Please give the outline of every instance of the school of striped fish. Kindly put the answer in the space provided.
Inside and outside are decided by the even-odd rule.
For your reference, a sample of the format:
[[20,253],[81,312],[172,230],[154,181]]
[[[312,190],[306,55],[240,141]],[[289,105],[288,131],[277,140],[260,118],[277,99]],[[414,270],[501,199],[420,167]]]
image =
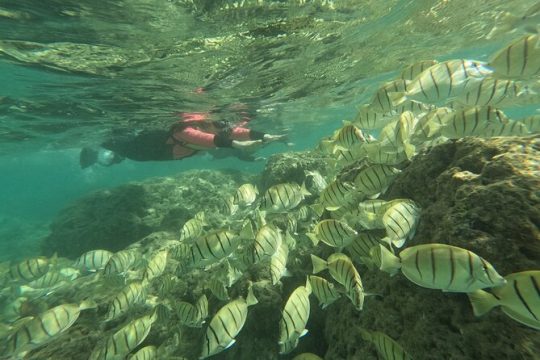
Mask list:
[[[144,247],[137,243],[116,253],[99,249],[87,252],[74,261],[54,257],[35,257],[1,267],[2,307],[0,315],[3,357],[22,360],[27,354],[67,335],[69,329],[85,320],[100,324],[102,332],[88,359],[206,359],[233,347],[257,304],[257,292],[264,286],[280,287],[283,277],[291,276],[288,268],[303,246],[311,255],[312,269],[305,271],[294,290],[283,296],[280,321],[275,324],[278,353],[290,354],[309,332],[309,318],[313,298],[325,310],[343,297],[358,311],[369,311],[369,289],[363,289],[362,266],[393,275],[400,274],[419,287],[467,294],[475,315],[480,316],[498,306],[510,318],[540,331],[540,270],[528,270],[503,276],[488,261],[468,250],[445,244],[414,244],[415,231],[422,216],[422,208],[411,199],[381,199],[403,167],[425,148],[448,140],[466,137],[520,136],[540,132],[539,115],[512,120],[502,111],[505,106],[534,103],[538,98],[534,90],[540,78],[540,42],[538,34],[528,34],[516,39],[493,55],[488,62],[464,59],[420,61],[403,69],[397,78],[380,86],[368,104],[361,105],[354,120],[346,123],[329,138],[322,140],[317,150],[334,158],[335,175],[325,177],[315,170],[305,172],[313,186],[291,182],[276,184],[260,194],[256,184],[242,184],[234,194],[225,195],[221,214],[200,212],[184,223],[176,238]],[[361,329],[361,341],[372,344],[383,359],[413,359],[394,339],[375,329]],[[170,327],[170,339],[160,344],[146,341],[153,327]],[[199,331],[201,335],[195,349],[183,354],[182,335]],[[325,259],[316,255],[318,249],[332,250],[332,254]],[[294,359],[321,359],[316,354],[304,353]],[[250,271],[255,268],[262,269],[258,278]],[[378,131],[378,137],[368,134],[372,130]]]

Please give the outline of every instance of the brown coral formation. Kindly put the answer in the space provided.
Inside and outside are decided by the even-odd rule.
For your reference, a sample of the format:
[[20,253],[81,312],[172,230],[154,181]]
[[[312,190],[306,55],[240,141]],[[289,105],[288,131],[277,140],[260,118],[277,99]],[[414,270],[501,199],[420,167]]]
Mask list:
[[[519,271],[537,269],[540,263],[540,136],[521,138],[497,138],[486,140],[471,138],[446,142],[419,155],[396,179],[384,199],[409,198],[422,205],[422,215],[416,234],[410,244],[445,243],[468,249],[485,258],[503,275]],[[396,339],[415,359],[539,359],[540,339],[536,330],[522,326],[496,309],[481,318],[475,317],[465,294],[445,293],[416,286],[401,275],[390,277],[381,272],[360,268],[366,291],[382,295],[367,299],[364,311],[357,313],[348,302],[344,301],[328,308],[326,324],[327,359],[375,359],[376,355],[372,346],[362,340],[358,332],[359,327],[381,331]]]

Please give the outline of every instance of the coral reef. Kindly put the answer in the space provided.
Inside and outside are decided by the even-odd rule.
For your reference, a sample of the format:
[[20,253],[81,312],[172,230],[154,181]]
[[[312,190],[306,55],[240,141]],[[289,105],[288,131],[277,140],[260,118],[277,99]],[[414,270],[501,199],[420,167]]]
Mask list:
[[253,181],[252,176],[234,172],[198,170],[185,173],[176,177],[159,178],[140,183],[132,183],[108,190],[98,191],[78,200],[63,210],[51,226],[51,234],[45,238],[42,248],[43,254],[50,255],[56,252],[60,256],[75,258],[87,251],[98,248],[114,251],[118,251],[156,231],[178,231],[183,223],[199,211],[204,210],[211,213],[223,205],[223,194],[232,194],[241,183]]
[[[488,260],[502,275],[537,268],[540,261],[540,136],[532,136],[521,138],[495,138],[487,140],[472,138],[446,142],[418,155],[414,160],[396,179],[384,199],[409,198],[422,205],[422,214],[416,234],[410,244],[445,243],[468,249]],[[362,341],[358,329],[362,327],[382,331],[395,339],[417,359],[511,359],[518,358],[537,359],[540,352],[540,339],[535,330],[523,326],[496,310],[478,319],[474,316],[467,298],[464,294],[445,293],[416,286],[401,275],[391,277],[381,272],[359,267],[366,291],[382,295],[366,299],[365,310],[359,314],[347,301],[342,300],[336,306],[329,306],[326,321],[327,359],[376,359],[375,350],[367,343]]]
[[268,160],[264,170],[261,176],[261,190],[265,190],[271,186],[280,183],[295,182],[301,185],[306,178],[305,171],[319,171],[324,176],[331,174],[333,164],[331,161],[332,157],[322,155],[321,153],[313,151],[307,151],[305,152],[289,152],[272,155]]
[[[291,354],[279,355],[277,343],[281,310],[294,288],[305,284],[305,277],[312,272],[310,256],[313,252],[324,259],[335,250],[325,246],[314,247],[303,232],[293,235],[297,245],[290,252],[287,266],[291,276],[282,278],[281,285],[271,285],[268,267],[262,263],[249,267],[229,290],[230,298],[245,297],[248,286],[252,285],[259,304],[249,308],[247,320],[233,347],[211,358],[220,359],[260,359],[290,359],[303,352],[313,352],[332,360],[359,359],[377,359],[375,347],[361,338],[360,329],[382,331],[394,339],[416,359],[538,359],[540,341],[535,330],[521,325],[496,309],[480,318],[474,316],[467,295],[459,293],[446,293],[417,286],[401,275],[392,276],[357,263],[367,295],[363,311],[357,311],[345,295],[323,311],[312,297],[308,331]],[[497,138],[486,140],[471,138],[445,142],[421,153],[398,175],[390,188],[382,197],[387,200],[399,198],[412,199],[422,207],[422,213],[416,235],[406,246],[438,242],[466,248],[488,260],[501,275],[537,268],[540,261],[540,235],[538,231],[540,220],[540,136],[515,138]],[[225,197],[231,195],[242,182],[254,181],[241,174],[227,174],[198,170],[174,179],[167,178],[136,185],[128,185],[111,190],[108,196],[116,200],[100,210],[105,194],[99,192],[79,202],[104,217],[129,217],[151,207],[153,215],[139,216],[141,227],[118,248],[137,248],[144,258],[160,249],[173,249],[180,225],[199,210],[207,210],[210,229],[218,227],[221,220],[217,214]],[[223,270],[220,266],[209,271],[196,270],[185,272],[173,250],[166,274],[174,277],[174,286],[161,296],[162,279],[153,282],[151,291],[169,314],[153,327],[148,337],[140,346],[157,345],[171,356],[183,355],[189,359],[198,357],[205,328],[187,328],[179,326],[173,303],[180,300],[194,303],[204,292],[209,298],[210,319],[223,304],[208,292],[209,281]],[[81,313],[81,319],[69,330],[69,334],[31,353],[29,359],[50,358],[83,359],[81,349],[90,351],[122,324],[122,318],[104,325],[94,320],[105,316],[108,301],[114,289],[80,280],[64,292],[60,291],[48,297],[47,302],[64,301],[81,302],[90,292],[100,307]],[[285,181],[305,181],[305,170],[316,170],[326,175],[331,174],[329,163],[311,153],[275,155],[268,164],[262,177],[265,188]],[[138,205],[130,212],[114,212],[123,201]],[[131,319],[149,312],[147,308],[136,308],[128,314]],[[83,245],[92,248],[105,246],[107,242],[95,243],[88,237]],[[355,167],[351,166],[337,176],[349,176]],[[80,213],[71,211],[71,219]],[[66,246],[65,242],[57,242],[58,246]],[[69,337],[70,346],[63,345]]]

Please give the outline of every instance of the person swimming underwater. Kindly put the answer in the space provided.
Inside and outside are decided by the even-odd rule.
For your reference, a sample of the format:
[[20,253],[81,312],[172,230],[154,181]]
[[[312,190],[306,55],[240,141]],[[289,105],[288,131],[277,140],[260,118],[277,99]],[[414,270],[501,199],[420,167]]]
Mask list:
[[109,166],[120,163],[126,158],[136,161],[156,161],[179,160],[192,156],[201,151],[215,149],[233,149],[238,150],[233,154],[242,160],[251,161],[256,160],[250,153],[264,144],[285,139],[286,135],[272,135],[244,127],[250,120],[246,113],[242,113],[242,118],[238,124],[225,120],[215,121],[211,120],[211,114],[207,112],[180,113],[181,120],[172,125],[170,129],[144,130],[136,134],[123,134],[114,136],[103,142],[98,150],[87,147],[83,148],[80,153],[80,167],[84,169],[97,163],[103,166]]

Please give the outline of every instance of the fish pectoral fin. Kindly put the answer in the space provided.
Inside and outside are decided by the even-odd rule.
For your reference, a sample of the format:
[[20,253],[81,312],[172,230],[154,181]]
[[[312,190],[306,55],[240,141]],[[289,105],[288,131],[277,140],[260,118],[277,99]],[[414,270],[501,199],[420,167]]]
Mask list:
[[300,338],[304,336],[308,333],[308,330],[304,328],[302,332],[300,332],[298,338]]
[[227,344],[226,345],[223,349],[225,349],[223,350],[227,349],[233,345],[235,345],[233,344],[237,341],[234,339],[233,339]]

